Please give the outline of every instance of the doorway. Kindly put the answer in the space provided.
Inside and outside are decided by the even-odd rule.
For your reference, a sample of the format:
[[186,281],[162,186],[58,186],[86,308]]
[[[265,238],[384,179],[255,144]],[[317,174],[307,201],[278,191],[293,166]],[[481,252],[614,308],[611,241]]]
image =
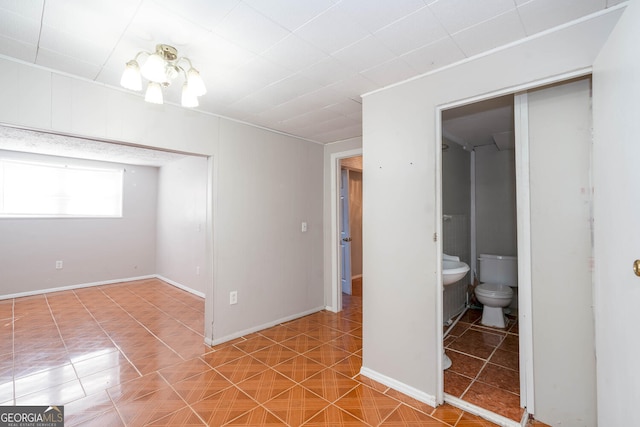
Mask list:
[[341,282],[342,294],[362,297],[362,175],[362,155],[340,159],[340,171],[341,175],[340,186],[340,234]]
[[518,280],[518,338],[513,345],[519,345],[520,407],[524,409],[522,420],[506,417],[483,405],[466,402],[464,393],[458,397],[443,393],[443,400],[502,425],[521,425],[529,414],[551,425],[570,424],[580,420],[595,420],[595,363],[593,321],[592,271],[585,267],[591,260],[592,242],[591,132],[591,82],[589,76],[581,76],[574,79],[536,85],[514,96],[515,171],[516,181]]
[[[524,413],[520,397],[518,304],[517,289],[517,246],[514,114],[514,95],[506,95],[442,111],[442,202],[443,216],[442,239],[443,253],[458,258],[470,267],[469,273],[459,281],[443,286],[443,313],[445,357],[452,362],[444,372],[444,392],[448,399],[458,399],[498,414],[515,422],[522,420]],[[475,291],[479,281],[505,285],[504,315],[491,319],[483,319],[483,301],[478,301]],[[499,307],[493,310],[499,313],[504,309]]]

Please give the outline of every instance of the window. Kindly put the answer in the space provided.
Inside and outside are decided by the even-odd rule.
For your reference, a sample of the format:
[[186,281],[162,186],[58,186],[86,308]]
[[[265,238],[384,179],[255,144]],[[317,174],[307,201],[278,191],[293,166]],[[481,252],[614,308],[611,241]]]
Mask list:
[[0,217],[122,217],[123,181],[123,170],[90,168],[58,164],[49,164],[0,159]]

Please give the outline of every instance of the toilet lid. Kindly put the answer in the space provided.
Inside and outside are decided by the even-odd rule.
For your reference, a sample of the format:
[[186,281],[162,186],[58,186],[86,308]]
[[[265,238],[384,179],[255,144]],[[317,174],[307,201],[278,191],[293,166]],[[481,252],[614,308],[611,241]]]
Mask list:
[[475,290],[476,293],[489,297],[509,297],[513,296],[513,290],[509,286],[501,284],[493,283],[483,283],[476,287]]

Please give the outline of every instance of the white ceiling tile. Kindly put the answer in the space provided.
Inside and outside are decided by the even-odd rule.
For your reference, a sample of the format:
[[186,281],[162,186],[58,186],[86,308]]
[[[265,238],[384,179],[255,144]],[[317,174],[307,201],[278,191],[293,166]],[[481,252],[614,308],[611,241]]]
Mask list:
[[261,56],[257,56],[256,58],[238,69],[238,73],[241,73],[252,78],[263,86],[266,86],[281,80],[291,75],[291,71],[283,67],[268,60]]
[[291,70],[299,70],[325,59],[329,58],[327,54],[294,34],[291,34],[264,52],[262,56],[271,61]]
[[82,61],[94,64],[100,66],[105,63],[118,39],[116,38],[108,41],[97,38],[76,37],[76,35],[47,25],[43,25],[40,40],[40,47],[51,51],[60,53],[66,56],[76,58]]
[[[10,11],[0,14],[0,36],[14,40],[23,43],[34,45],[38,42],[40,30],[40,17],[32,17]],[[0,46],[0,50],[1,52],[4,46]]]
[[273,84],[255,93],[255,96],[263,97],[264,98],[273,105],[278,105],[296,98],[302,94],[316,90],[320,87],[315,83],[300,75],[294,75],[288,77]]
[[489,19],[515,8],[514,0],[484,0],[480,1],[474,0],[440,0],[429,5],[431,9],[447,31],[451,34]]
[[451,38],[447,37],[436,42],[413,51],[400,57],[420,73],[424,73],[447,65],[456,62],[465,58],[464,54]]
[[[320,108],[340,102],[345,99],[345,95],[339,91],[328,86],[325,86],[315,91],[304,94],[297,98],[295,101],[303,103],[305,105]],[[302,115],[302,110],[297,113]]]
[[447,36],[448,34],[444,28],[436,18],[431,10],[427,6],[381,29],[374,34],[377,38],[396,54],[400,55],[428,44]]
[[37,46],[33,44],[30,44],[0,35],[0,54],[4,55],[24,61],[33,63],[36,60]]
[[519,14],[527,34],[531,35],[536,33],[589,14],[604,8],[606,4],[606,0],[570,0],[566,1],[548,0],[534,0],[517,7]]
[[347,46],[369,35],[369,32],[353,21],[352,17],[344,11],[339,10],[334,6],[296,30],[295,33],[313,45],[330,54]]
[[178,1],[172,0],[153,0],[157,3],[186,19],[199,25],[205,28],[212,29],[216,27],[240,2],[240,0],[182,0]]
[[269,100],[260,95],[252,94],[230,105],[230,109],[231,108],[235,110],[244,114],[257,114],[267,110],[271,108],[272,104]]
[[320,106],[314,105],[300,100],[300,97],[284,103],[263,112],[258,115],[264,120],[271,122],[280,122],[295,117],[313,109],[320,108]]
[[418,10],[426,6],[423,0],[407,0],[379,1],[372,4],[371,0],[342,0],[337,7],[348,12],[361,26],[370,32],[373,33],[395,21]]
[[208,33],[194,46],[190,46],[184,51],[194,63],[194,67],[199,68],[205,67],[201,64],[217,68],[232,69],[246,65],[257,58],[256,54],[214,33]]
[[40,47],[37,54],[36,64],[56,70],[75,75],[88,79],[93,79],[98,73],[100,69],[99,65],[88,63],[73,57],[66,56],[60,53],[51,51]]
[[626,1],[627,0],[607,0],[606,6],[607,8],[610,7],[620,4]]
[[337,91],[346,97],[359,100],[361,95],[378,88],[378,85],[360,74],[357,74],[326,87]]
[[471,56],[506,44],[518,39],[526,37],[526,33],[516,10],[512,10],[495,18],[466,29],[451,36],[467,56]]
[[215,30],[216,33],[229,40],[253,52],[260,53],[264,51],[288,35],[288,31],[256,11],[244,3],[240,3],[236,8],[232,10],[222,22]]
[[19,0],[3,0],[0,4],[0,9],[11,12],[31,20],[40,20],[44,6],[44,0],[33,0],[29,1]]
[[324,59],[300,71],[300,73],[305,76],[323,85],[328,85],[346,78],[356,73],[349,69],[343,64],[331,56]]
[[418,72],[410,66],[403,60],[399,58],[395,58],[387,62],[361,72],[362,75],[380,86],[386,86],[412,77],[418,74]]
[[279,0],[243,0],[252,7],[278,24],[291,31],[293,31],[330,7],[335,3],[333,0],[309,0],[301,1]]
[[380,43],[374,36],[370,35],[341,50],[335,52],[332,56],[339,60],[349,68],[357,72],[360,72],[388,61],[396,56],[392,51],[380,45]]
[[178,16],[161,5],[150,1],[145,1],[133,18],[126,30],[126,36],[138,41],[140,50],[154,51],[156,44],[168,44],[177,48],[180,54],[184,54],[183,48],[190,45],[194,45],[201,42],[209,31],[201,27],[195,26],[192,22]]
[[354,113],[361,112],[362,108],[362,103],[358,101],[351,99],[347,99],[338,103],[327,106],[326,109],[332,110],[344,115],[349,115]]

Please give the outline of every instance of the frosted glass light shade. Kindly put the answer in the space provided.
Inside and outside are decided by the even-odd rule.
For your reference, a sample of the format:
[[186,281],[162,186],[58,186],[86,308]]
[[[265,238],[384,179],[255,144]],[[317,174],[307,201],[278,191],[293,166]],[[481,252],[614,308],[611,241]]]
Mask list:
[[187,79],[190,91],[196,96],[200,96],[206,94],[206,88],[202,79],[199,72],[195,68],[190,68],[187,73]]
[[199,106],[199,102],[197,96],[193,93],[188,84],[189,83],[184,83],[182,89],[182,93],[181,104],[183,107],[192,108]]
[[144,77],[149,80],[153,82],[161,83],[167,81],[167,78],[165,68],[166,64],[164,59],[160,55],[156,54],[153,54],[148,57],[146,61],[141,68],[141,72]]
[[156,82],[149,82],[145,95],[145,101],[156,104],[163,104],[163,99],[162,88],[160,84]]
[[127,62],[126,66],[121,78],[121,84],[124,88],[132,90],[139,91],[142,89],[142,85],[139,65],[136,60],[132,60]]

